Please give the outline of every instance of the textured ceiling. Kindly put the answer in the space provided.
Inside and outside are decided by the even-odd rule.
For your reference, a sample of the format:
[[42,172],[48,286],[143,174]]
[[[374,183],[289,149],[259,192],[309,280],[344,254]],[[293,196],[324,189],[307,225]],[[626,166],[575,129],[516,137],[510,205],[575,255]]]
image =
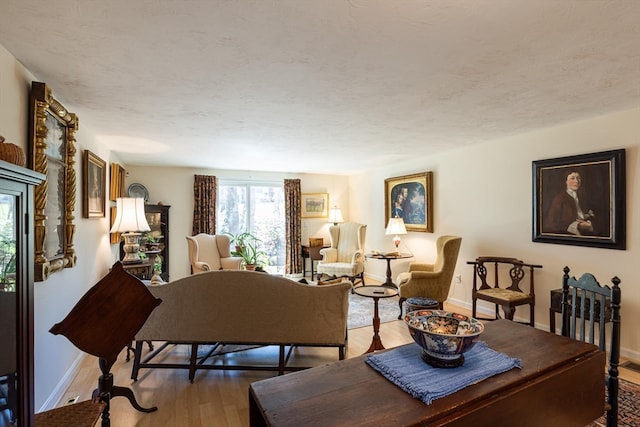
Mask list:
[[80,124],[117,152],[126,165],[162,165],[295,172],[350,173],[449,149],[640,106],[640,1],[634,0],[215,0],[0,0],[0,43],[38,78],[52,86],[55,96],[80,117]]

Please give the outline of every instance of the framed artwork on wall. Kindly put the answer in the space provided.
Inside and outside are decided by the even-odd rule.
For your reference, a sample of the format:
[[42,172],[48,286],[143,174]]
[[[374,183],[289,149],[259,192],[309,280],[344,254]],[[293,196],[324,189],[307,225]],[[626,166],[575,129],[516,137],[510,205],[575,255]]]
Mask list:
[[35,282],[45,281],[52,273],[75,266],[77,257],[74,247],[75,226],[74,218],[76,200],[75,135],[78,129],[78,118],[53,97],[50,87],[41,82],[32,82],[30,97],[29,133],[30,139],[28,167],[47,176],[47,180],[34,189],[34,210]]
[[125,181],[126,172],[124,168],[120,165],[116,163],[111,163],[110,168],[110,200],[115,202],[118,197],[124,197],[125,193],[124,185]]
[[390,218],[398,217],[403,218],[407,231],[433,232],[433,195],[432,172],[426,172],[415,174],[385,179],[385,227]]
[[626,200],[625,149],[620,149],[595,153],[532,161],[533,183],[533,242],[539,242],[626,250]]
[[329,206],[329,197],[328,193],[302,193],[301,198],[301,218],[328,218]]
[[106,162],[90,151],[85,149],[83,160],[83,218],[94,218],[105,217],[106,191]]

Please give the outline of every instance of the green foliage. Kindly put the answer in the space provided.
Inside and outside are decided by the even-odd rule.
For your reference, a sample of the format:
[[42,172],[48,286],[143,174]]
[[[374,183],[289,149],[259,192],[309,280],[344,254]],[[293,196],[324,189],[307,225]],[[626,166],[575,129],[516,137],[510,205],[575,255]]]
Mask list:
[[261,267],[265,265],[268,261],[266,253],[259,248],[261,240],[249,232],[244,232],[236,235],[230,233],[226,233],[230,238],[236,249],[230,253],[234,256],[241,257],[246,265],[255,265]]
[[143,234],[142,238],[144,243],[159,243],[159,238],[153,232],[149,231]]
[[3,236],[0,239],[0,284],[9,284],[15,282],[16,264],[16,240],[8,239]]

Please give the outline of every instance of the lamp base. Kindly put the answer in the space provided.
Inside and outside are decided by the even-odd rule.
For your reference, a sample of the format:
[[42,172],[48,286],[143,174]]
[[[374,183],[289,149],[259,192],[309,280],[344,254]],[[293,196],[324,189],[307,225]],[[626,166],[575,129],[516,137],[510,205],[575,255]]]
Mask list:
[[125,254],[122,260],[122,264],[135,264],[144,262],[139,255],[139,248],[140,250],[139,239],[142,233],[131,232],[127,232],[122,234],[124,240],[123,249]]

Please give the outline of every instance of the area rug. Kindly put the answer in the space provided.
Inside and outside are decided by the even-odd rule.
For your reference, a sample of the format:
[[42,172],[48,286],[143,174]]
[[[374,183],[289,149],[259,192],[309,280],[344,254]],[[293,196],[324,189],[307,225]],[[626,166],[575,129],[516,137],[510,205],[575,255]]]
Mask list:
[[[374,299],[349,293],[349,312],[347,325],[349,329],[353,329],[366,326],[372,326],[372,322],[374,313]],[[381,323],[396,320],[400,312],[398,301],[398,297],[380,298],[378,303],[379,307],[379,315]]]
[[[636,427],[640,426],[640,385],[625,380],[619,379],[619,396],[618,427]],[[605,416],[603,416],[586,427],[595,427],[606,426],[606,420]]]

